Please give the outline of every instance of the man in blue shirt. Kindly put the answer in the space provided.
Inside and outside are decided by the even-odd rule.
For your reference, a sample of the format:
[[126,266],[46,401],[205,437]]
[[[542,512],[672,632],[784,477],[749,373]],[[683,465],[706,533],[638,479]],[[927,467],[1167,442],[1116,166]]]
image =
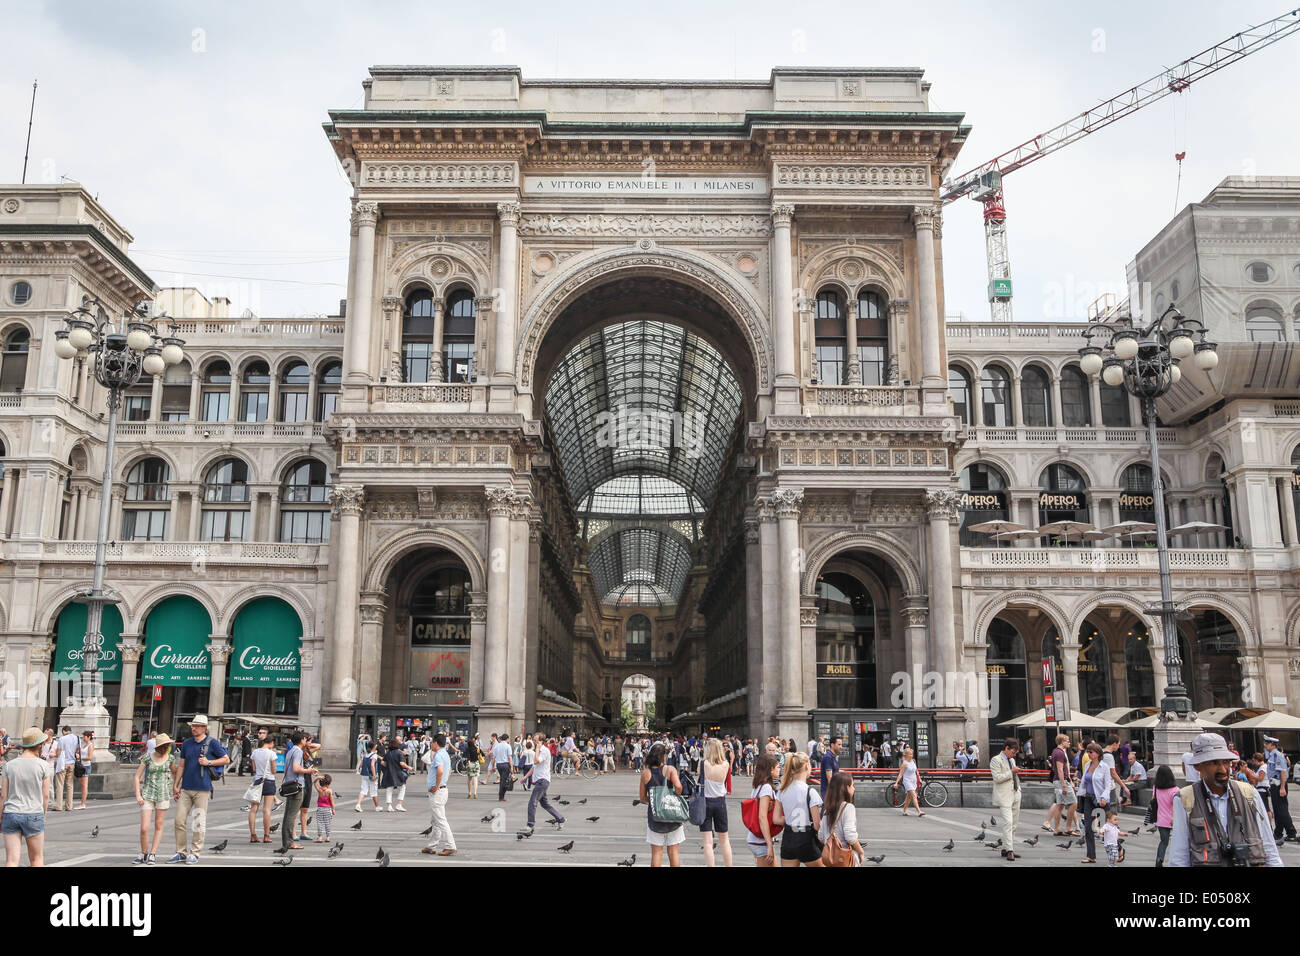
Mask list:
[[446,806],[448,798],[447,783],[451,774],[451,761],[446,749],[447,741],[445,734],[437,733],[431,743],[432,756],[427,777],[428,799],[431,817],[430,843],[420,852],[432,855],[449,856],[457,852],[453,834],[446,817]]
[[842,748],[842,738],[838,736],[833,736],[829,747],[823,754],[820,766],[821,771],[820,792],[824,802],[831,777],[840,770],[838,756]]
[[1297,832],[1290,814],[1287,796],[1287,778],[1288,762],[1282,751],[1278,749],[1278,738],[1264,736],[1264,742],[1268,783],[1275,826],[1272,834],[1275,841],[1297,842]]
[[[177,802],[175,822],[175,834],[177,853],[166,862],[197,864],[204,845],[207,806],[212,792],[212,780],[208,769],[223,767],[230,763],[229,754],[220,742],[208,735],[208,717],[199,713],[190,722],[192,737],[181,744],[179,753],[181,768],[180,783],[174,786],[173,795]],[[194,819],[194,831],[191,839],[188,826],[191,813]]]

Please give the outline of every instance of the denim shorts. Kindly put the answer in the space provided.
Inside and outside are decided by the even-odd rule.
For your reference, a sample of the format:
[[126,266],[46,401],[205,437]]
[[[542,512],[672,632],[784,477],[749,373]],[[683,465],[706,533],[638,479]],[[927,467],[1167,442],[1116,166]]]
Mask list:
[[0,826],[0,830],[4,835],[19,834],[26,839],[43,833],[45,829],[44,815],[40,813],[19,814],[15,813],[4,813],[3,822]]

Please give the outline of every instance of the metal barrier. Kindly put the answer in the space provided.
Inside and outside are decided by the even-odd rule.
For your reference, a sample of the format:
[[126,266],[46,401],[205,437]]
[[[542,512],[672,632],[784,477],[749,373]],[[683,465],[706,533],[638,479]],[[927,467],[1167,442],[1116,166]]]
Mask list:
[[[976,783],[991,782],[991,773],[988,768],[961,769],[957,768],[918,769],[919,784],[923,785],[931,781],[957,785],[958,800],[956,805],[964,807],[964,787],[967,782]],[[898,768],[841,768],[841,772],[849,773],[855,780],[886,784],[898,778]],[[1021,769],[1020,774],[1021,782],[1050,782],[1050,770],[1027,770]],[[814,768],[809,777],[810,785],[820,786],[820,768]]]

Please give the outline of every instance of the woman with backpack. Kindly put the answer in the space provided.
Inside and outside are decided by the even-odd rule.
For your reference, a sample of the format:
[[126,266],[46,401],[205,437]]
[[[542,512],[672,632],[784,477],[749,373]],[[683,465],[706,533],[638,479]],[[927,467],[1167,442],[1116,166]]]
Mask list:
[[355,808],[355,812],[363,812],[362,802],[367,796],[371,798],[376,812],[381,809],[378,796],[379,766],[378,743],[374,741],[366,741],[366,753],[359,758],[357,771],[360,779],[360,789]]
[[[856,808],[853,801],[855,791],[851,775],[842,771],[833,775],[828,786],[825,805],[818,836],[829,851],[823,850],[823,863],[829,866],[861,866],[864,858],[864,851],[859,840],[856,819]],[[828,856],[835,860],[844,860],[844,862],[829,862]]]
[[785,825],[781,848],[781,867],[794,869],[799,866],[822,867],[822,849],[817,838],[817,832],[820,826],[821,798],[816,788],[811,788],[807,783],[811,768],[808,755],[797,751],[789,754],[773,814],[773,823]]
[[668,852],[669,866],[680,867],[680,855],[679,848],[685,837],[683,824],[655,821],[649,790],[657,787],[670,786],[679,796],[683,789],[681,780],[675,767],[666,764],[665,759],[667,748],[661,743],[656,743],[650,748],[640,778],[639,800],[647,806],[647,830],[646,839],[651,848],[651,867],[661,867],[665,847]]

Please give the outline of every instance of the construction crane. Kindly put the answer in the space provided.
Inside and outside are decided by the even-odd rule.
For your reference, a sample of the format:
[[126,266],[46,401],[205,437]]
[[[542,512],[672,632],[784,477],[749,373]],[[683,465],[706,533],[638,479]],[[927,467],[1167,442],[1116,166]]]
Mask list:
[[1069,145],[1169,95],[1186,91],[1194,82],[1236,62],[1300,30],[1300,8],[1243,31],[1191,57],[1112,98],[1022,143],[944,185],[940,197],[943,204],[967,195],[983,204],[991,318],[998,323],[1012,321],[1012,290],[1006,232],[1006,212],[1001,178]]

